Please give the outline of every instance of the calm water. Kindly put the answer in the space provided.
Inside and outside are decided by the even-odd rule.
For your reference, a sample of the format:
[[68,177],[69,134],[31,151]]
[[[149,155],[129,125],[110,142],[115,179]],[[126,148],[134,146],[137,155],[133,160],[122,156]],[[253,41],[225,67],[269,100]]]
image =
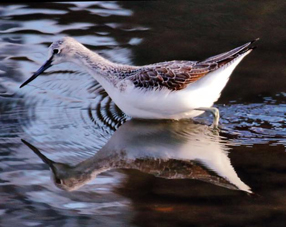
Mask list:
[[[0,226],[82,226],[263,226],[286,226],[286,156],[285,152],[286,138],[285,120],[286,104],[286,72],[285,68],[286,38],[286,4],[282,1],[179,1],[175,4],[166,2],[103,2],[55,3],[0,5],[0,209]],[[74,65],[66,64],[55,66],[23,89],[19,89],[19,85],[28,78],[46,60],[48,47],[51,42],[67,35],[71,36],[112,61],[128,64],[140,65],[169,60],[199,60],[231,49],[255,38],[260,37],[257,49],[243,60],[233,74],[216,105],[221,111],[221,130],[218,134],[207,128],[213,119],[206,114],[192,121],[140,121],[131,119],[119,110],[101,87],[90,76]]]

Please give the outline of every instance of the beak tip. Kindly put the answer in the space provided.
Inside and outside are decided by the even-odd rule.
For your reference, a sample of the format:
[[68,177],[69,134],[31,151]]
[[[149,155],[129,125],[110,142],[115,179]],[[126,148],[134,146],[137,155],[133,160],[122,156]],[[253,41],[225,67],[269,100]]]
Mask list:
[[21,84],[19,88],[22,88],[23,87],[35,79],[38,75],[37,74],[33,74],[33,76],[32,76],[27,80]]
[[21,88],[28,84],[28,80],[26,81],[19,86],[19,88]]
[[47,69],[52,66],[51,64],[52,60],[52,56],[43,66],[39,68],[37,72],[36,72],[27,80],[22,84],[21,84],[19,88],[22,88],[23,87],[35,79],[42,73]]

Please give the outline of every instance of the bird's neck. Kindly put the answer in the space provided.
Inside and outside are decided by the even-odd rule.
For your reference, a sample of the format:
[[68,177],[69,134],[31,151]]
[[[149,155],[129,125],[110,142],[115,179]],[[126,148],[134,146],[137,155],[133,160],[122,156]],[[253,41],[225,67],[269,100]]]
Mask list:
[[120,81],[119,72],[122,71],[127,71],[135,67],[131,66],[114,63],[108,60],[84,47],[82,47],[80,51],[78,51],[75,55],[75,62],[81,67],[85,68],[88,73],[90,74],[105,88],[104,84],[106,83],[106,82],[110,84],[115,85]]

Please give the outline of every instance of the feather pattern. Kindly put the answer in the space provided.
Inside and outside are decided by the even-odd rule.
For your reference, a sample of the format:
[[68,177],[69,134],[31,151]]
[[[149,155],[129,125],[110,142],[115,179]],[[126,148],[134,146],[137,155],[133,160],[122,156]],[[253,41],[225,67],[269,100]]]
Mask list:
[[172,91],[181,90],[185,88],[190,84],[195,82],[209,73],[214,71],[227,64],[241,55],[253,47],[248,47],[254,42],[250,42],[245,44],[230,51],[208,58],[202,61],[168,61],[140,67],[127,72],[121,71],[120,75],[117,75],[121,78],[124,78],[132,81],[135,87],[144,89],[157,89],[166,88]]

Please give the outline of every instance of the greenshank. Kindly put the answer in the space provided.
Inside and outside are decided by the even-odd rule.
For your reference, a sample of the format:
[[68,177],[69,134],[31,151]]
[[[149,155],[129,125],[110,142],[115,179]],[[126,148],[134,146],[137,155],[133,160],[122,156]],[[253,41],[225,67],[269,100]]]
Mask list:
[[21,88],[33,80],[51,66],[65,62],[72,62],[83,68],[99,82],[118,107],[125,113],[131,117],[145,119],[183,119],[195,117],[207,111],[213,114],[214,118],[212,126],[217,129],[219,120],[219,110],[211,106],[217,101],[231,74],[240,61],[256,47],[252,45],[257,39],[229,51],[213,56],[201,61],[196,61],[176,60],[141,66],[133,66],[114,63],[93,52],[71,37],[65,37],[57,41],[53,42],[49,48],[49,53],[48,60],[26,81],[19,87]]

